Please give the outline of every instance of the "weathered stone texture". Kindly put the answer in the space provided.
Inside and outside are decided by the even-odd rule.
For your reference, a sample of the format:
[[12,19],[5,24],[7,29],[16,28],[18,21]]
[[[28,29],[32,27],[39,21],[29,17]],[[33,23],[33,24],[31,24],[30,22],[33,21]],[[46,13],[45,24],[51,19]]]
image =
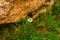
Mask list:
[[29,13],[39,9],[41,6],[45,4],[46,0],[0,0],[0,24],[9,23],[11,23],[16,22],[19,18],[23,18],[22,19],[26,17],[28,14]]

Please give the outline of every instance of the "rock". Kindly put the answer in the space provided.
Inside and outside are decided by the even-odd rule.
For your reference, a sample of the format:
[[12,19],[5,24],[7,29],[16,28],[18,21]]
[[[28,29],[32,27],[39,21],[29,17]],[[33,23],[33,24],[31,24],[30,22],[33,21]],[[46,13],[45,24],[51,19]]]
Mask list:
[[[30,12],[33,12],[37,10],[43,5],[44,5],[44,3],[48,0],[4,0],[3,2],[2,0],[3,6],[0,6],[0,9],[3,9],[1,10],[0,11],[0,24],[11,23],[15,22],[19,19],[22,18],[22,19],[26,17]],[[5,12],[5,13],[4,14],[4,12]],[[3,15],[2,16],[2,14],[3,14]]]

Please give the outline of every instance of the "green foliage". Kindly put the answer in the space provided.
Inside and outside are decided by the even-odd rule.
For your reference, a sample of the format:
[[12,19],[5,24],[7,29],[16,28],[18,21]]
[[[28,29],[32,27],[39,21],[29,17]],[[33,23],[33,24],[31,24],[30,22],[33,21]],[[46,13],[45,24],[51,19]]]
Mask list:
[[51,34],[53,33],[46,32],[45,35],[46,40],[59,40],[58,36],[55,34]]
[[53,12],[57,14],[59,14],[60,12],[60,0],[55,0],[55,2],[53,8]]

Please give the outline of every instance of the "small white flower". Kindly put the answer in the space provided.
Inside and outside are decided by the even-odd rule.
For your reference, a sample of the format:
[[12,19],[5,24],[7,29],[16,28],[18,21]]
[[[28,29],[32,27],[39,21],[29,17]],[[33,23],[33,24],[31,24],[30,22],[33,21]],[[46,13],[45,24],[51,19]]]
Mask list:
[[28,22],[32,22],[34,20],[32,18],[28,18]]

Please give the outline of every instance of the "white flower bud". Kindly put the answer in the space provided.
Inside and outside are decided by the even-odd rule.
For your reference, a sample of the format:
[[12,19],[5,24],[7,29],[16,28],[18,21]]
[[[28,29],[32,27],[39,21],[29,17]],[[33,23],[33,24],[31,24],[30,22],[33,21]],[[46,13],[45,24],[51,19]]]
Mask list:
[[28,22],[32,22],[34,20],[32,18],[28,18]]

